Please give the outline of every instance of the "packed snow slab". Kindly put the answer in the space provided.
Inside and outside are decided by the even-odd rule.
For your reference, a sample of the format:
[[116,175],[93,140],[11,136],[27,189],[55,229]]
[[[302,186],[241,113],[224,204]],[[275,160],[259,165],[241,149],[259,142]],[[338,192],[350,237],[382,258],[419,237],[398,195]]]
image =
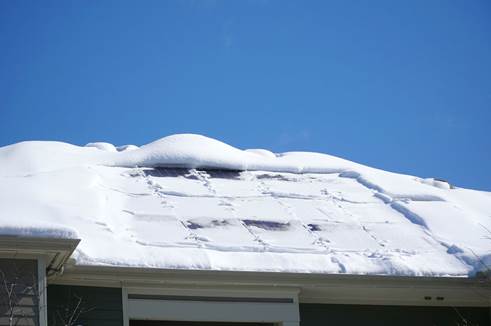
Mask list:
[[240,150],[215,140],[196,135],[174,135],[140,147],[131,145],[119,146],[100,142],[81,147],[59,142],[24,142],[0,148],[0,234],[83,239],[73,256],[78,265],[103,265],[160,268],[367,274],[447,276],[468,276],[485,269],[491,258],[491,193],[455,188],[440,180],[419,178],[382,171],[324,154],[300,152],[277,154],[264,150]]

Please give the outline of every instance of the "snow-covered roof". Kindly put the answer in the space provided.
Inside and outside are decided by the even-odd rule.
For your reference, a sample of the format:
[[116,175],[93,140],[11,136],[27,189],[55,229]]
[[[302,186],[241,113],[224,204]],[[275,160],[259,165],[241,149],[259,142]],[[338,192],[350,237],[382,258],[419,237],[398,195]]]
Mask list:
[[66,238],[78,238],[82,240],[73,257],[77,265],[101,265],[180,269],[193,269],[398,275],[471,276],[491,263],[491,193],[452,187],[447,182],[387,172],[324,154],[301,152],[275,154],[266,150],[241,150],[203,136],[186,134],[170,136],[140,147],[131,145],[117,147],[107,143],[92,143],[82,147],[59,142],[24,142],[0,148],[0,235],[13,235]]

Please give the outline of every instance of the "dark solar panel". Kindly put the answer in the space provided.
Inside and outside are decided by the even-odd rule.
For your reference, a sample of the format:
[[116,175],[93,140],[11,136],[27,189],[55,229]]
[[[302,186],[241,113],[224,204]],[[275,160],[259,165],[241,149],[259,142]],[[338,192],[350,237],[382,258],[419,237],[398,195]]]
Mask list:
[[[184,168],[155,167],[157,168],[147,169],[143,170],[143,172],[146,176],[157,177],[184,177],[190,179],[194,179],[199,180],[198,176],[190,173],[190,169]],[[240,175],[242,171],[230,170],[221,170],[197,169],[198,172],[203,172],[211,178],[230,179],[240,179]]]
[[247,219],[241,221],[248,226],[252,226],[271,231],[280,231],[287,230],[291,224],[287,223],[283,223],[274,221],[256,220],[251,220]]

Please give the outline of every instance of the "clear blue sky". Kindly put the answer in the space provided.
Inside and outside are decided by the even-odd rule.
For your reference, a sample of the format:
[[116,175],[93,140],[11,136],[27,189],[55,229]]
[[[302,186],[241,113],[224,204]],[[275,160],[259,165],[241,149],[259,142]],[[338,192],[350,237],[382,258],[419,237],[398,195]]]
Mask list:
[[491,2],[454,0],[370,1],[185,1],[0,1],[0,146],[24,140],[59,140],[82,145],[91,141],[106,141],[116,144],[143,144],[169,134],[187,132],[205,134],[241,148],[266,148],[276,151],[303,150],[324,152],[388,170],[426,177],[444,178],[459,186],[491,190]]

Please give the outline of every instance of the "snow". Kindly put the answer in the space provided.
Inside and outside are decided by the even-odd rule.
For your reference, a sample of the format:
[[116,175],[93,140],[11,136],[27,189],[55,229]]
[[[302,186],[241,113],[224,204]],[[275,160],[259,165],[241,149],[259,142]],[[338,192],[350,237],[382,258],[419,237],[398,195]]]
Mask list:
[[273,153],[264,149],[241,150],[205,136],[185,134],[169,136],[140,147],[132,145],[117,146],[102,142],[90,143],[82,147],[59,142],[24,142],[0,148],[0,234],[58,238],[78,238],[82,240],[73,256],[75,264],[162,268],[358,274],[435,276],[470,276],[487,269],[491,261],[491,193],[459,188],[434,178],[422,178],[383,171],[325,154],[303,152]]
[[96,148],[103,151],[112,152],[116,152],[118,151],[114,145],[106,142],[93,142],[85,145],[85,147],[91,147]]

